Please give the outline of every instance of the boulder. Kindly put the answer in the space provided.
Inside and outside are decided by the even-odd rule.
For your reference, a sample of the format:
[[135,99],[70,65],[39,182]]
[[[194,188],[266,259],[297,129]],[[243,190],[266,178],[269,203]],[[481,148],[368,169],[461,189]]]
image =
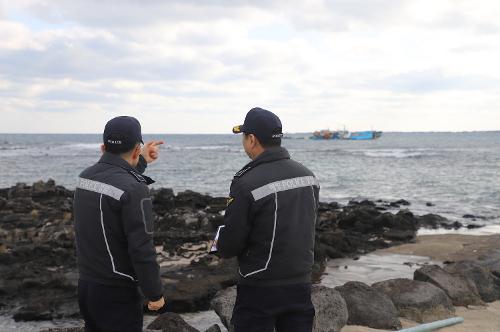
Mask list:
[[449,273],[437,265],[428,265],[419,269],[414,272],[414,280],[422,281],[431,283],[444,290],[455,306],[482,305],[484,304],[479,295],[476,286],[468,281],[464,276]]
[[361,282],[349,282],[341,286],[334,288],[339,291],[341,295],[345,300],[348,310],[348,325],[360,325],[378,329],[386,329],[395,330],[401,328],[401,324],[398,318],[398,311],[389,297],[385,294]]
[[400,199],[400,200],[392,202],[389,205],[392,207],[400,207],[401,205],[406,206],[412,205],[409,202],[403,199]]
[[175,313],[171,313],[167,312],[157,317],[153,322],[149,324],[147,328],[151,330],[160,330],[163,332],[198,332],[200,331],[187,324],[181,316]]
[[455,313],[455,309],[451,301],[444,291],[436,286],[426,282],[416,281],[409,279],[394,279],[372,284],[373,288],[387,295],[392,301],[399,312],[399,316],[421,323],[425,323],[453,317]]
[[[339,292],[333,289],[318,285],[313,285],[312,290],[312,301],[315,308],[316,314],[313,327],[313,332],[340,332],[347,322],[348,317],[348,313],[346,304]],[[231,318],[236,297],[236,287],[232,287],[224,290],[218,293],[211,303],[211,307],[219,316],[222,322],[229,332],[233,332],[234,330],[230,323]]]
[[219,291],[211,302],[210,305],[211,307],[221,319],[222,324],[226,327],[229,332],[234,332],[234,329],[230,322],[231,320],[237,292],[236,290],[236,286]]
[[312,300],[316,313],[313,328],[313,332],[340,332],[343,327],[347,324],[348,314],[347,304],[338,291],[334,289],[319,285],[313,285],[312,290]]
[[445,218],[441,216],[434,214],[427,214],[425,215],[420,217],[419,220],[420,226],[422,227],[434,229],[438,229],[442,224],[444,224],[448,223],[448,219]]
[[487,268],[476,262],[470,261],[460,261],[462,262],[453,263],[446,266],[445,270],[453,274],[463,275],[471,284],[474,284],[482,300],[486,302],[492,302],[500,299],[500,287],[496,283],[494,277]]
[[500,278],[500,250],[492,250],[486,254],[479,257],[479,259],[478,263],[483,266],[487,268],[493,275],[494,277],[499,278]]

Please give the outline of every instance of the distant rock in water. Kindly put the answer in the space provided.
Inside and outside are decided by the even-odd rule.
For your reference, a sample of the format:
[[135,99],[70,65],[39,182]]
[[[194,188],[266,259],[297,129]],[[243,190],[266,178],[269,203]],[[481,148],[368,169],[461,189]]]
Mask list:
[[[1,309],[12,313],[15,320],[42,320],[80,316],[76,299],[78,278],[76,264],[73,222],[73,192],[49,180],[31,185],[19,184],[10,188],[0,189],[0,283]],[[175,195],[172,189],[151,189],[155,219],[154,243],[161,251],[158,256],[170,311],[181,312],[207,310],[211,301],[217,292],[234,284],[238,281],[236,260],[224,260],[207,254],[208,246],[216,230],[223,222],[223,212],[226,207],[226,199],[222,197],[213,197],[191,191],[184,191]],[[418,227],[457,227],[443,218],[436,215],[419,217],[407,210],[402,210],[391,213],[385,211],[387,202],[366,201],[350,202],[346,207],[336,203],[320,203],[316,228],[314,281],[319,283],[327,258],[354,257],[379,249],[415,240]],[[410,203],[401,200],[394,203],[406,206]]]

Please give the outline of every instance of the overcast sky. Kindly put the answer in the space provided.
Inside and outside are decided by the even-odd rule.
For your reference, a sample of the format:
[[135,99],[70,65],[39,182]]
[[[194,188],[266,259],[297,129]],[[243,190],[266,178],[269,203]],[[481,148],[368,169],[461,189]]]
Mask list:
[[388,131],[433,131],[500,130],[500,0],[490,0],[170,0],[0,0],[0,132],[99,133],[109,118],[123,114],[136,116],[142,123],[144,133],[229,133],[233,125],[241,123],[247,111],[254,106],[266,108],[280,115],[286,132],[303,132],[323,128],[374,129]]

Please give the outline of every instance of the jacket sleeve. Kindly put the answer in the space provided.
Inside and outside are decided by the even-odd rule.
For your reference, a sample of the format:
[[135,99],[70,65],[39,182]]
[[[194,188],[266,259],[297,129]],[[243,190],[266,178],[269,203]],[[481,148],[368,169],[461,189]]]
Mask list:
[[163,290],[159,270],[159,266],[156,260],[156,252],[153,241],[153,217],[152,204],[148,187],[143,183],[137,183],[127,192],[125,200],[122,206],[122,218],[124,225],[124,230],[128,243],[128,252],[136,274],[141,289],[146,298],[151,301],[155,301],[161,298],[163,294]]
[[251,229],[249,214],[253,200],[248,190],[245,190],[245,188],[235,180],[231,186],[230,195],[224,217],[224,228],[221,229],[217,245],[219,257],[228,258],[240,255],[247,246],[247,239]]

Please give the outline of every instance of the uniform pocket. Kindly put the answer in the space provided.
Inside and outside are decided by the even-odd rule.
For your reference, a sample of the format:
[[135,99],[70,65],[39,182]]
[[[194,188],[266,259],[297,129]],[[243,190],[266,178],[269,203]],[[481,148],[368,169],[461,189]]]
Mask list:
[[153,209],[152,202],[151,198],[145,198],[141,200],[141,205],[142,215],[146,233],[151,234],[153,234],[154,230],[154,226]]

